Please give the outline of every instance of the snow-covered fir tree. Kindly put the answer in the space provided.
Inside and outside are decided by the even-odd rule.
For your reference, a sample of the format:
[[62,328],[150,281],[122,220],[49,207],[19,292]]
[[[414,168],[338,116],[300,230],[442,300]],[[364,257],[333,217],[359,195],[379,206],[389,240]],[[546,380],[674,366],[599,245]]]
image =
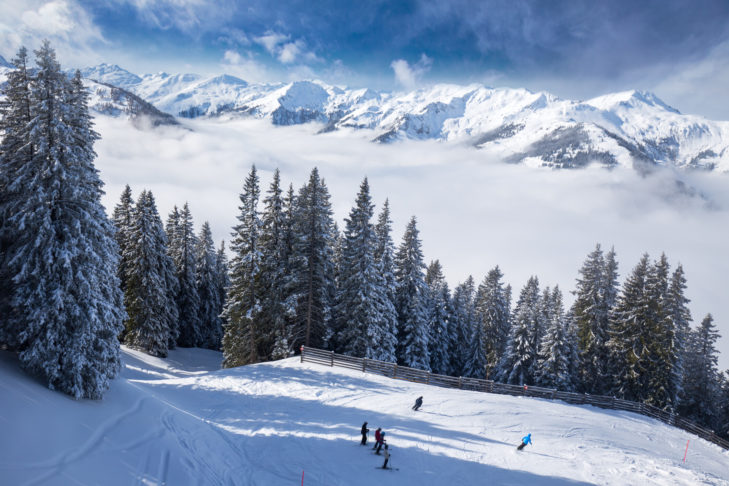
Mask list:
[[473,278],[469,276],[466,281],[456,286],[454,290],[451,302],[451,313],[449,319],[450,341],[448,342],[450,358],[450,374],[457,376],[470,376],[470,371],[465,368],[471,356],[471,343],[477,318],[475,307],[475,284]]
[[[479,311],[476,305],[476,291],[471,291],[471,300],[470,307],[473,316],[470,328],[471,333],[468,343],[468,353],[464,365],[463,376],[483,379],[486,377],[487,365],[487,337],[484,317]],[[469,276],[470,287],[473,288],[473,278]]]
[[565,321],[562,293],[557,285],[543,300],[549,300],[549,305],[544,307],[549,309],[545,333],[541,341],[535,379],[536,383],[540,385],[565,391],[572,391],[574,387],[574,379],[572,375],[573,363],[577,356],[576,344],[573,340]]
[[430,360],[428,346],[428,340],[429,336],[426,305],[427,287],[425,283],[425,266],[415,217],[412,217],[408,224],[401,243],[395,256],[395,275],[397,288],[396,293],[395,307],[398,313],[397,358],[398,363],[410,367],[430,371]]
[[392,235],[389,200],[386,199],[379,214],[375,228],[377,243],[374,253],[375,260],[380,268],[385,296],[383,318],[388,322],[377,349],[378,355],[377,359],[388,362],[396,362],[398,317],[395,305],[397,284],[395,276],[394,261],[395,250]]
[[540,334],[536,331],[540,326],[541,319],[539,283],[538,278],[533,276],[528,281],[521,292],[514,311],[510,333],[504,353],[500,362],[497,376],[499,381],[512,384],[534,384],[534,377],[535,367],[538,351],[535,347],[534,337]]
[[216,254],[216,281],[217,307],[222,310],[219,315],[221,326],[216,337],[211,349],[222,350],[222,344],[223,330],[227,321],[226,321],[224,312],[228,289],[230,284],[229,271],[229,266],[225,246],[225,242],[222,240]]
[[120,253],[120,261],[118,270],[118,274],[122,291],[124,291],[126,286],[126,276],[128,264],[125,255],[129,239],[129,234],[132,223],[133,213],[135,204],[130,186],[127,184],[120,198],[120,202],[116,205],[112,216],[112,220],[116,230],[115,237]]
[[132,222],[129,228],[129,237],[124,256],[128,263],[125,270],[127,283],[124,296],[128,317],[125,323],[124,343],[153,355],[163,357],[167,356],[169,344],[176,339],[178,316],[177,304],[174,298],[177,293],[177,281],[172,260],[167,252],[167,239],[152,192],[144,190],[139,196],[132,215]]
[[287,229],[283,195],[280,178],[280,172],[277,168],[273,175],[273,179],[266,196],[263,200],[264,207],[261,218],[261,227],[260,246],[262,257],[262,269],[260,281],[261,287],[261,312],[259,318],[261,332],[262,352],[270,359],[279,359],[287,356],[290,352],[290,344],[291,337],[287,323],[285,301],[285,288],[286,278],[289,272],[291,250],[287,242],[285,233]]
[[199,342],[195,345],[211,349],[218,349],[220,339],[222,335],[222,323],[220,316],[223,310],[218,285],[219,277],[217,273],[217,256],[209,224],[206,220],[203,224],[195,249],[195,279],[196,291],[199,298],[199,302],[197,322],[199,326]]
[[[177,221],[173,226],[173,232],[171,242],[171,256],[174,262],[179,285],[176,300],[178,306],[179,322],[179,334],[177,344],[183,347],[193,347],[201,345],[202,341],[199,318],[200,299],[197,292],[195,264],[195,250],[197,243],[197,238],[194,232],[194,222],[187,202],[179,212]],[[171,222],[174,215],[170,215]]]
[[476,311],[483,323],[485,335],[486,377],[492,377],[504,352],[508,338],[510,329],[508,295],[502,281],[503,275],[501,269],[497,266],[490,270],[478,288],[475,300]]
[[259,361],[259,329],[257,322],[261,309],[261,299],[259,281],[261,270],[262,256],[260,247],[261,222],[258,207],[260,193],[258,173],[254,165],[244,183],[243,191],[240,195],[241,204],[239,208],[240,213],[237,218],[239,222],[234,228],[231,249],[234,255],[231,263],[230,280],[224,314],[226,321],[222,343],[223,355],[223,367],[229,368],[257,362]]
[[[8,302],[13,311],[3,320],[4,335],[21,350],[19,356],[22,366],[48,383],[49,388],[60,390],[77,398],[100,398],[120,368],[119,335],[125,315],[117,275],[118,253],[113,227],[101,205],[102,183],[94,166],[93,144],[100,137],[94,131],[87,104],[87,94],[77,74],[71,82],[64,74],[49,43],[45,41],[36,54],[37,69],[31,77],[27,65],[17,70],[9,88],[13,96],[4,108],[3,140],[0,170],[3,174],[1,207],[3,240],[13,242],[3,249],[2,276],[11,280]],[[19,99],[23,90],[27,90],[26,100]],[[25,87],[19,79],[28,77]]]
[[426,283],[428,287],[427,306],[429,337],[429,348],[431,371],[435,373],[446,374],[450,371],[450,346],[448,345],[450,337],[449,325],[450,307],[450,292],[439,261],[435,259],[428,267],[426,273]]
[[611,317],[610,336],[608,343],[610,354],[610,369],[613,373],[613,393],[620,398],[639,401],[644,397],[645,381],[647,377],[645,372],[646,362],[649,357],[648,348],[654,323],[650,300],[651,296],[647,290],[651,269],[648,255],[644,254],[625,282]]
[[22,169],[30,164],[34,157],[35,147],[30,136],[30,129],[33,116],[31,109],[31,68],[26,48],[21,47],[12,63],[16,68],[8,73],[5,85],[0,87],[4,96],[0,98],[0,343],[14,349],[22,343],[18,340],[21,330],[16,325],[22,325],[22,321],[9,318],[12,314],[12,300],[14,282],[10,270],[9,257],[16,252],[12,248],[16,243],[15,229],[8,219],[17,209],[16,205],[21,201],[22,193],[25,188],[16,183],[18,176]]
[[716,425],[719,412],[720,385],[718,367],[718,352],[716,345],[720,337],[713,320],[713,315],[707,314],[697,328],[691,331],[685,356],[682,400],[678,408],[681,415],[697,422],[702,425],[712,427]]
[[374,211],[368,182],[366,177],[361,185],[355,204],[346,220],[342,243],[336,315],[340,320],[338,341],[342,344],[344,354],[373,359],[380,359],[382,354],[378,349],[383,339],[390,331],[389,314],[391,307],[380,264],[374,257],[378,242],[374,226],[371,221]]
[[317,347],[322,347],[326,342],[331,324],[331,308],[333,304],[335,287],[334,276],[334,227],[329,193],[324,180],[320,178],[318,169],[314,168],[306,185],[301,188],[296,198],[293,217],[291,274],[287,287],[287,292],[294,311],[293,334],[293,346],[296,351],[302,345]]
[[614,255],[611,251],[612,257],[609,276],[604,255],[598,243],[594,251],[590,253],[579,272],[575,294],[575,301],[571,310],[578,333],[578,344],[580,356],[579,381],[580,389],[585,392],[598,394],[607,391],[609,384],[607,365],[609,358],[607,343],[609,336],[609,317],[614,291],[613,283],[617,276]]

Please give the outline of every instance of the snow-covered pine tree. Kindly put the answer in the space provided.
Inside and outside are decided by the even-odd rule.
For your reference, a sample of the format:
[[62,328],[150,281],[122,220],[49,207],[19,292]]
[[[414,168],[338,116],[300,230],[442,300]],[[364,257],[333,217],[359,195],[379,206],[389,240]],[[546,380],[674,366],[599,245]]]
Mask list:
[[476,310],[484,325],[485,335],[486,377],[493,377],[494,373],[503,354],[509,334],[510,326],[507,294],[502,282],[503,275],[501,269],[497,266],[490,270],[478,288],[475,300]]
[[[3,171],[10,167],[7,191],[2,197],[4,234],[13,238],[13,244],[4,250],[5,269],[3,273],[12,279],[10,330],[21,330],[15,341],[22,348],[19,356],[22,367],[46,380],[50,388],[60,390],[77,398],[100,398],[120,368],[120,358],[118,336],[125,315],[117,275],[118,249],[114,240],[114,230],[101,204],[102,183],[94,166],[93,143],[100,137],[94,132],[87,105],[87,95],[78,76],[71,83],[65,76],[48,41],[35,53],[38,67],[29,84],[29,123],[19,131],[15,121],[26,118],[28,113],[14,113],[4,127],[10,143],[23,142],[33,147],[3,145]],[[24,109],[11,101],[10,110]]]
[[550,302],[548,307],[549,311],[546,331],[541,341],[538,362],[535,377],[536,384],[565,391],[572,391],[574,387],[574,381],[571,373],[573,368],[572,362],[576,356],[576,343],[571,341],[571,336],[565,322],[562,292],[557,285],[546,298]]
[[120,197],[120,201],[116,206],[113,212],[112,221],[116,230],[115,237],[119,249],[120,255],[119,267],[117,272],[120,282],[122,292],[124,292],[126,285],[126,269],[128,265],[125,255],[128,242],[130,229],[132,224],[132,215],[135,203],[132,197],[131,187],[127,184]]
[[216,304],[219,311],[218,314],[221,326],[217,330],[217,335],[211,337],[214,339],[205,347],[217,350],[222,350],[222,345],[223,329],[227,322],[225,318],[224,312],[228,289],[230,284],[228,260],[225,249],[225,242],[222,240],[216,254],[216,291],[217,299]]
[[177,344],[183,347],[196,347],[202,344],[199,319],[200,300],[197,292],[195,264],[195,249],[197,241],[193,226],[193,219],[187,202],[178,215],[177,224],[173,226],[174,230],[172,246],[175,250],[171,253],[175,266],[179,285],[176,300],[178,306],[179,332]]
[[294,310],[293,337],[292,345],[296,351],[301,345],[321,347],[325,344],[331,325],[331,308],[334,298],[334,263],[333,259],[334,241],[332,213],[329,193],[324,180],[320,178],[318,169],[314,168],[306,185],[301,188],[296,198],[293,219],[292,266],[287,291]]
[[31,110],[31,76],[27,50],[22,46],[12,62],[16,68],[8,73],[5,85],[0,87],[5,98],[0,98],[0,343],[13,349],[21,345],[19,338],[21,329],[14,327],[21,324],[20,320],[10,319],[12,312],[11,298],[14,292],[9,257],[16,252],[10,248],[16,243],[15,229],[8,219],[17,209],[13,207],[20,202],[22,192],[25,188],[15,183],[22,168],[30,164],[34,157],[35,147],[30,135],[31,121],[33,117]]
[[410,367],[430,371],[430,359],[428,349],[428,342],[429,334],[425,302],[427,291],[427,287],[425,283],[425,267],[416,219],[414,215],[408,224],[401,243],[395,256],[395,276],[397,284],[395,307],[398,314],[397,355],[398,363]]
[[374,226],[371,221],[374,211],[368,181],[364,178],[354,206],[345,222],[345,229],[342,243],[336,315],[340,320],[338,342],[342,343],[344,353],[353,356],[380,359],[382,354],[378,349],[383,339],[390,332],[389,307],[390,303],[380,264],[374,257],[378,242]]
[[293,352],[295,327],[295,295],[291,293],[293,287],[292,260],[293,250],[296,198],[292,183],[290,184],[286,195],[283,199],[283,225],[281,234],[282,260],[286,262],[281,278],[281,301],[283,314],[280,328],[277,333],[272,354],[272,359],[279,359],[287,357]]
[[718,361],[718,352],[716,344],[720,337],[715,325],[711,314],[707,314],[697,329],[690,332],[687,351],[685,356],[682,400],[678,408],[680,414],[705,426],[713,427],[716,423],[718,415],[719,382]]
[[535,329],[539,328],[540,314],[540,301],[539,282],[537,277],[533,276],[528,281],[521,292],[514,311],[512,324],[508,341],[499,366],[498,377],[499,381],[512,384],[534,384],[534,374],[537,352],[534,346]]
[[644,254],[625,282],[611,317],[610,338],[607,344],[610,351],[610,363],[608,368],[613,374],[612,392],[615,396],[629,400],[640,401],[644,395],[644,368],[647,355],[646,350],[650,340],[650,334],[654,326],[650,300],[651,296],[647,290],[647,286],[651,270],[648,254]]
[[165,231],[168,244],[168,252],[174,263],[179,259],[179,255],[181,251],[178,245],[178,241],[177,237],[178,233],[178,227],[180,220],[180,213],[178,207],[175,205],[168,216],[165,226]]
[[[472,317],[470,327],[471,334],[466,344],[468,346],[466,359],[464,363],[463,376],[484,379],[486,376],[486,372],[487,358],[486,360],[487,339],[484,316],[478,310],[476,306],[476,291],[471,289],[471,301],[469,306]],[[473,278],[469,276],[468,284],[473,289],[474,283]]]
[[[594,251],[590,253],[579,272],[575,294],[575,300],[571,312],[574,318],[578,333],[578,344],[580,356],[579,383],[582,391],[589,393],[602,393],[606,391],[609,383],[607,367],[608,359],[608,351],[607,346],[609,327],[609,316],[610,310],[608,297],[611,288],[608,284],[605,259],[599,243]],[[615,274],[610,276],[615,279]]]
[[471,275],[465,281],[455,287],[451,303],[449,352],[451,357],[450,373],[456,376],[470,376],[469,371],[466,367],[470,358],[471,342],[476,324],[475,295],[475,283]]
[[429,348],[431,371],[435,373],[446,374],[450,371],[449,336],[450,292],[439,261],[435,260],[428,266],[426,274],[426,283],[428,287],[427,308],[429,336]]
[[290,353],[289,344],[290,337],[287,324],[285,302],[285,280],[289,270],[290,247],[286,244],[285,232],[286,228],[286,218],[280,178],[280,171],[276,169],[266,197],[263,199],[264,207],[261,218],[261,225],[260,247],[262,256],[261,287],[261,311],[259,319],[261,331],[262,351],[268,359],[279,359],[285,357]]
[[145,190],[139,196],[132,214],[132,220],[129,230],[129,237],[124,256],[128,264],[126,268],[126,285],[124,297],[128,315],[125,325],[124,343],[155,356],[165,357],[168,353],[169,343],[175,342],[178,318],[177,305],[174,298],[177,292],[177,280],[174,270],[174,265],[167,251],[167,239],[152,192]]
[[231,250],[234,254],[231,264],[230,281],[224,314],[226,321],[222,343],[223,353],[223,367],[228,368],[258,362],[260,358],[259,353],[259,330],[257,322],[261,310],[260,279],[262,256],[260,248],[261,221],[259,212],[257,207],[260,195],[259,180],[255,166],[253,166],[245,181],[243,191],[240,196],[240,213],[237,218],[239,222],[234,228]]
[[195,250],[195,279],[196,291],[199,298],[199,302],[197,322],[199,326],[199,333],[200,339],[197,346],[213,349],[217,349],[218,342],[222,333],[222,323],[220,317],[222,310],[220,303],[220,297],[218,285],[217,264],[217,257],[209,224],[206,220],[202,226]]
[[718,402],[719,406],[719,414],[717,424],[715,428],[717,435],[725,439],[729,439],[729,370],[725,370],[721,376],[720,385],[720,394]]
[[375,359],[388,362],[395,362],[396,358],[398,321],[397,316],[397,311],[395,306],[397,285],[395,276],[394,261],[395,250],[392,235],[389,200],[386,199],[377,220],[375,227],[375,232],[377,239],[377,243],[374,254],[376,261],[380,268],[383,281],[385,299],[384,303],[383,318],[388,322],[377,349],[378,354]]
[[687,349],[692,317],[688,307],[689,299],[685,298],[686,281],[683,268],[680,263],[672,275],[665,301],[665,316],[670,321],[666,323],[666,328],[672,330],[674,342],[665,344],[672,352],[668,353],[670,365],[670,378],[672,403],[675,409],[681,399],[681,389],[684,372],[683,365]]
[[669,278],[669,265],[666,255],[662,254],[659,260],[653,265],[647,285],[647,291],[649,292],[654,326],[648,346],[649,354],[646,365],[645,390],[645,402],[667,411],[673,411],[677,401],[677,397],[680,387],[679,376],[676,372],[676,366],[682,353],[681,344],[677,339],[677,334],[670,311]]

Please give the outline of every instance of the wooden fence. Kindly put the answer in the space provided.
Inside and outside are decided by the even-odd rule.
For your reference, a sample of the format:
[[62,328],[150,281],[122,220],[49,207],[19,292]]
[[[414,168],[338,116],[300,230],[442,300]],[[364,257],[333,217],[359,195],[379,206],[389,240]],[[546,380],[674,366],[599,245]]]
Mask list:
[[489,380],[441,375],[402,366],[392,363],[363,358],[356,358],[314,348],[301,346],[301,361],[331,366],[336,366],[402,380],[447,388],[452,388],[506,395],[532,397],[563,401],[572,404],[586,404],[608,409],[630,411],[657,419],[665,423],[682,429],[729,450],[729,441],[721,438],[712,431],[699,426],[690,421],[647,404],[620,399],[613,397],[566,392],[535,386],[524,386],[504,384]]

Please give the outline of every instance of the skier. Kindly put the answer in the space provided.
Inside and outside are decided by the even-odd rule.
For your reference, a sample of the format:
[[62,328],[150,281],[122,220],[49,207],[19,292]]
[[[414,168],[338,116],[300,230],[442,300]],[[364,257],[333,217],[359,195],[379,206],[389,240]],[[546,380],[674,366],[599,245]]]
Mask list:
[[362,426],[361,430],[362,438],[360,446],[361,445],[366,445],[367,441],[367,435],[369,431],[367,427],[367,422],[365,421]]
[[531,437],[531,433],[528,433],[527,436],[526,436],[522,438],[522,442],[517,448],[517,450],[521,450],[528,444],[532,444]]
[[376,450],[375,454],[379,455],[381,449],[384,443],[385,447],[386,449],[387,447],[387,445],[385,443],[385,432],[383,431],[380,436],[380,440]]
[[376,449],[381,440],[381,429],[382,428],[378,427],[375,432],[375,439],[376,441],[372,449]]
[[413,407],[411,408],[416,411],[422,406],[423,401],[423,397],[421,396],[417,398]]
[[387,465],[389,460],[390,454],[389,455],[388,445],[385,445],[384,458],[385,456],[384,462],[382,467],[383,469],[387,469]]

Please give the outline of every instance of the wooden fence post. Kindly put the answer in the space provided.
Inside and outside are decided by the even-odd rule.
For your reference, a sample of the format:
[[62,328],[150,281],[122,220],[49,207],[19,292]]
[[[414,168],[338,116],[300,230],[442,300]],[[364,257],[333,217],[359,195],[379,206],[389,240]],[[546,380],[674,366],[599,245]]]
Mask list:
[[395,363],[393,370],[393,378],[396,378],[397,374],[397,369],[398,365],[396,364]]
[[303,344],[300,348],[301,354],[301,363],[305,362],[304,361],[304,346]]
[[458,388],[461,389],[462,387],[462,378],[463,377],[459,376],[458,384]]
[[363,358],[362,363],[362,372],[366,372],[366,364],[367,358]]
[[330,360],[331,364],[330,365],[332,368],[334,365],[334,355],[335,355],[334,351],[331,351]]

